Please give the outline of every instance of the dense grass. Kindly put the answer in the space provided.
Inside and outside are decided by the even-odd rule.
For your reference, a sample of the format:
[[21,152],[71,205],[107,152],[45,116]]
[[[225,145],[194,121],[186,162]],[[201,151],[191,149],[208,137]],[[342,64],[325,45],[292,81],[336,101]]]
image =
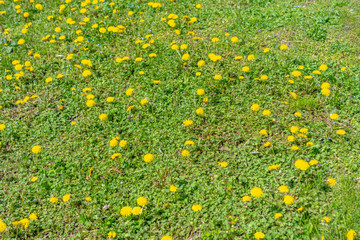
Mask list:
[[[320,1],[283,0],[199,1],[161,1],[161,7],[154,8],[145,1],[82,2],[38,1],[0,1],[0,125],[0,160],[0,235],[2,239],[101,239],[111,237],[122,239],[173,239],[260,239],[263,232],[267,239],[351,239],[353,229],[359,236],[360,216],[359,190],[360,182],[359,131],[360,127],[359,38],[359,2],[346,0]],[[294,165],[298,159],[319,161],[304,171]],[[124,206],[136,207],[140,205],[142,214],[124,217]],[[127,140],[126,146],[111,146],[110,140]],[[144,161],[144,155],[152,153],[155,159],[149,163]],[[262,188],[263,195],[259,197],[252,191],[255,187]],[[211,61],[210,53],[221,56],[221,61]],[[289,193],[279,192],[280,185],[288,186]],[[148,199],[145,207],[137,200],[140,196]],[[108,32],[110,26],[119,26],[117,33]],[[87,106],[91,97],[97,103],[91,107]],[[285,196],[293,197],[294,203],[284,201]],[[253,104],[261,106],[259,111],[252,111]],[[189,127],[183,123],[188,119],[194,122]],[[98,119],[102,113],[108,115],[106,120]],[[170,14],[176,14],[173,28]],[[193,206],[199,204],[202,209],[195,212]],[[264,110],[271,110],[269,117],[262,114]],[[52,197],[59,198],[57,203],[49,202]],[[198,95],[198,89],[204,89],[204,95]],[[42,146],[38,154],[33,146]],[[268,166],[281,165],[272,171]],[[197,65],[200,60],[205,62],[204,66]],[[87,69],[91,76],[83,76]],[[344,130],[346,134],[340,135],[338,130]],[[297,139],[289,142],[289,135]],[[267,135],[259,134],[265,128]],[[194,145],[185,145],[190,139]],[[252,198],[245,202],[244,195]],[[70,193],[69,200],[62,197]]]

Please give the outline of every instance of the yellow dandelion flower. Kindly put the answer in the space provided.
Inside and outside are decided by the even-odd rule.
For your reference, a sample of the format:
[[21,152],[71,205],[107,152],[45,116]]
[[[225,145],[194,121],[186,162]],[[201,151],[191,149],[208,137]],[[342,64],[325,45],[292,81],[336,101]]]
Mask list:
[[148,203],[147,199],[144,197],[139,197],[137,200],[137,204],[140,206],[146,206]]
[[172,192],[176,192],[178,188],[176,186],[172,185],[170,187],[170,191]]
[[144,161],[147,163],[151,163],[155,158],[153,154],[149,153],[144,156]]
[[70,196],[72,195],[68,194],[65,194],[62,198],[63,202],[68,202],[70,200]]
[[194,205],[192,206],[192,210],[195,212],[201,211],[202,210],[202,206],[199,204]]
[[250,193],[251,193],[252,196],[258,198],[262,196],[263,194],[263,193],[262,189],[258,187],[253,187],[255,188],[252,188]]
[[259,111],[260,110],[260,106],[258,104],[254,104],[251,106],[251,110],[254,111]]
[[327,180],[327,184],[330,186],[335,186],[336,184],[336,180],[331,178],[328,178]]
[[35,155],[36,154],[40,153],[42,148],[40,147],[42,146],[37,145],[32,147],[32,151]]
[[120,214],[123,216],[127,217],[131,215],[132,213],[132,208],[128,206],[123,207],[120,211]]
[[296,160],[295,164],[294,164],[296,168],[301,169],[299,170],[305,171],[310,167],[309,163],[301,159],[297,159],[299,160]]

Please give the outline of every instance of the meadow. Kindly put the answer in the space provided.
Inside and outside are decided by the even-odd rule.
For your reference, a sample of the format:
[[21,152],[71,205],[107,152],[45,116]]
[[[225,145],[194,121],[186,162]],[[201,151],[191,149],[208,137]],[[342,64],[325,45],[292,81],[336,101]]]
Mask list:
[[360,234],[360,81],[359,68],[360,4],[358,0],[201,0],[197,1],[167,0],[152,2],[141,0],[64,0],[0,0],[0,239],[142,239],[146,240],[219,239],[306,239],[313,240],[358,239]]

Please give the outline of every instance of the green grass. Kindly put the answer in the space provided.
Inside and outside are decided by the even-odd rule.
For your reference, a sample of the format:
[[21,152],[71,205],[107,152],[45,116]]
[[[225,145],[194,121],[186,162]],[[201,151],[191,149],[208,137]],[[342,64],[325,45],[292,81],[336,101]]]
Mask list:
[[[1,239],[105,239],[112,230],[118,239],[162,239],[166,234],[175,239],[253,239],[256,232],[265,233],[265,239],[334,239],[344,239],[351,228],[360,234],[359,189],[360,185],[359,130],[360,105],[358,26],[360,17],[358,1],[341,0],[327,1],[276,0],[206,1],[161,1],[161,8],[151,8],[146,1],[115,1],[81,6],[80,2],[27,1],[15,2],[7,0],[0,7],[6,13],[0,16],[0,123],[7,127],[0,132],[0,219],[8,226],[0,235]],[[126,206],[136,207],[138,197],[146,197],[148,202],[139,215],[121,216],[121,209]],[[302,172],[293,164],[297,159],[316,160],[320,163]],[[99,27],[125,25],[125,32],[100,34]],[[260,187],[264,194],[247,202],[241,200],[255,187]],[[291,126],[308,129],[306,140],[289,131]],[[29,217],[32,212],[39,218],[31,221],[27,228],[12,223]],[[127,140],[127,147],[110,147],[110,139]],[[17,79],[13,60],[19,60],[24,75]],[[331,96],[322,95],[320,84],[330,82]],[[170,13],[178,15],[174,29],[167,24]],[[186,50],[171,50],[172,43],[189,45]],[[286,205],[283,199],[286,194],[294,197],[294,205]],[[219,62],[213,62],[207,56],[211,53],[223,56]],[[88,107],[86,103],[90,94],[94,95],[96,106]],[[149,152],[156,157],[151,163],[144,162],[143,158]],[[329,68],[318,75],[312,73],[325,63]],[[301,77],[290,75],[300,66],[304,66]],[[287,194],[279,192],[279,185],[285,185],[291,190]],[[181,58],[186,52],[191,56],[185,66]],[[42,146],[39,154],[31,153],[34,145]],[[203,209],[195,213],[191,207],[199,203]],[[185,17],[197,17],[197,22],[189,24]],[[256,112],[249,108],[254,104],[260,104],[260,111]],[[328,177],[336,180],[336,186],[327,185]],[[124,94],[129,87],[135,89],[131,97]],[[201,117],[195,113],[197,108],[203,108],[205,113]],[[91,70],[92,76],[82,77],[83,70]],[[193,125],[186,127],[183,122],[188,119],[194,120]],[[92,67],[80,63],[84,59],[91,60]],[[281,164],[277,170],[267,170],[270,165]],[[199,88],[206,90],[202,97],[195,94]],[[205,67],[196,66],[199,59],[206,61]],[[329,118],[335,111],[340,118],[335,121]],[[73,26],[65,22],[69,17],[77,22]],[[253,80],[262,75],[270,77],[264,81]],[[80,43],[73,42],[79,35],[86,39]],[[264,109],[271,110],[271,116],[262,116]],[[297,136],[293,144],[286,139],[291,135]],[[118,63],[115,59],[130,56],[128,60]],[[63,203],[62,196],[71,194],[69,201]],[[101,122],[99,115],[105,113],[109,118]],[[25,61],[30,61],[33,70],[26,69]],[[27,34],[20,32],[31,21]],[[261,129],[267,129],[268,136],[258,134]],[[21,5],[22,13],[16,13],[15,5]],[[188,157],[181,156],[184,149],[191,153]],[[345,135],[335,134],[339,129],[347,131]],[[59,203],[50,203],[52,197],[58,197]],[[326,216],[332,219],[328,224],[321,220]],[[240,38],[236,44],[230,41],[233,36]],[[175,192],[169,191],[172,184],[179,188]],[[63,12],[58,12],[61,4],[67,5]],[[228,167],[221,167],[218,162],[228,162]],[[282,44],[287,44],[288,50],[279,50]],[[250,72],[242,72],[243,66],[249,66]],[[121,157],[111,159],[113,153],[120,153]],[[106,102],[107,97],[114,97],[114,103]],[[39,3],[44,7],[41,11],[34,7]],[[194,141],[194,145],[183,145],[188,140]],[[25,44],[18,45],[18,39],[25,39]],[[22,104],[18,102],[28,96],[29,100]],[[79,25],[87,16],[90,22]],[[136,57],[143,57],[143,62],[135,62]],[[88,9],[84,15],[78,11],[82,8]],[[147,104],[141,105],[140,100],[149,99]],[[275,213],[281,213],[282,217],[275,220]],[[196,9],[196,3],[202,3],[202,9]],[[157,53],[156,58],[150,58],[149,53]],[[246,60],[251,53],[256,60]],[[297,145],[300,150],[291,150],[292,145]],[[214,75],[221,75],[223,79],[215,80]],[[300,112],[302,117],[295,117],[294,112]],[[146,43],[151,43],[147,49],[141,47]],[[28,19],[23,16],[24,12],[30,13]],[[242,60],[235,60],[235,56],[243,56]],[[295,100],[289,92],[298,94]],[[68,54],[74,54],[72,59],[67,59]],[[211,42],[215,36],[220,42]],[[41,39],[50,34],[48,41]],[[41,58],[33,58],[36,52]],[[51,76],[52,82],[44,81]],[[271,147],[263,146],[270,141]],[[161,80],[155,85],[152,80]],[[306,145],[310,140],[314,146]],[[61,32],[54,32],[60,26]]]

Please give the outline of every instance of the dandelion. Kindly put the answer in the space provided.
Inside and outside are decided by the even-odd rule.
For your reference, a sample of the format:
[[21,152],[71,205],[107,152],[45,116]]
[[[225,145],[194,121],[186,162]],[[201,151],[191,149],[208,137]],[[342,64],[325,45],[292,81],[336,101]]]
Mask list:
[[294,164],[296,168],[301,169],[299,170],[305,171],[310,167],[309,163],[301,159],[297,159],[299,160],[296,160],[295,164]]
[[282,185],[279,187],[279,191],[282,193],[288,193],[289,191],[288,187],[284,185]]
[[71,195],[69,194],[65,194],[62,198],[63,202],[68,202],[70,198]]
[[290,142],[293,142],[297,139],[293,136],[289,136],[288,138],[287,136],[287,140]]
[[7,226],[4,222],[1,221],[1,218],[0,220],[0,232],[4,232],[6,230]]
[[84,72],[83,70],[82,76],[85,77],[91,76],[92,74],[90,70],[85,70]]
[[297,94],[294,92],[290,92],[290,95],[295,99],[297,99]]
[[226,162],[218,162],[218,163],[221,167],[226,168],[228,165],[228,163]]
[[86,198],[85,196],[85,200],[88,202],[91,202],[92,200],[92,198],[88,196]]
[[200,96],[205,94],[205,90],[203,89],[198,89],[196,93],[198,93],[196,94]]
[[113,147],[117,146],[118,144],[118,142],[116,138],[113,138],[110,142],[110,146]]
[[347,234],[347,236],[346,234],[347,240],[354,240],[355,236],[357,235],[355,231],[352,229],[350,229]]
[[19,223],[24,226],[25,229],[27,229],[30,224],[30,220],[26,218],[21,220],[20,219]]
[[170,191],[172,192],[176,192],[178,188],[176,186],[172,185],[170,187]]
[[283,215],[281,213],[277,213],[274,215],[275,219],[278,219],[282,217]]
[[336,184],[336,180],[331,178],[328,178],[327,180],[327,184],[330,186],[335,186]]
[[223,78],[222,77],[221,75],[215,75],[214,78],[215,80],[219,80]]
[[261,75],[260,77],[261,81],[262,79],[263,81],[268,80],[268,76],[266,75]]
[[205,65],[205,61],[201,60],[199,62],[198,60],[197,66],[200,67],[204,66]]
[[23,39],[19,39],[17,43],[19,45],[21,45],[25,43],[25,40]]
[[112,102],[114,101],[114,97],[108,97],[106,100],[106,101],[111,103]]
[[194,145],[195,143],[193,141],[189,140],[188,139],[185,143],[185,145]]
[[242,197],[242,201],[245,202],[249,202],[251,199],[251,197],[247,195],[246,195]]
[[339,115],[335,113],[334,113],[330,115],[330,119],[335,120],[337,120],[339,117]]
[[326,96],[330,96],[331,92],[329,89],[325,88],[321,90],[322,95]]
[[58,198],[54,197],[52,197],[52,199],[51,197],[49,201],[52,203],[57,203],[58,202]]
[[251,69],[247,66],[243,66],[245,67],[242,67],[242,71],[245,72],[251,71],[249,70]]
[[186,126],[189,126],[193,124],[193,121],[191,120],[186,120],[182,123]]
[[299,131],[302,133],[307,133],[308,131],[308,129],[306,128],[301,128]]
[[290,129],[291,132],[293,133],[297,133],[299,130],[300,129],[296,126],[292,126]]
[[135,215],[140,215],[142,211],[142,208],[140,207],[135,207],[134,209],[133,207],[132,214]]
[[341,135],[345,135],[346,133],[346,131],[342,130],[338,130],[337,129],[336,134]]
[[287,50],[288,48],[289,47],[285,44],[283,44],[280,46],[280,50]]
[[149,153],[144,156],[144,161],[147,163],[151,163],[155,158],[153,154]]
[[326,221],[324,222],[328,223],[332,220],[330,218],[325,216],[325,217],[322,218],[322,221]]
[[32,179],[31,177],[31,182],[33,182],[37,181],[38,177],[33,177]]
[[239,41],[239,38],[235,36],[231,38],[231,42],[235,43]]
[[248,55],[247,59],[248,61],[255,60],[255,56],[251,54],[252,55]]
[[261,133],[259,134],[264,136],[268,135],[267,131],[265,129],[262,129],[262,131],[261,129],[259,133]]
[[309,160],[309,165],[312,166],[318,164],[318,161],[316,160],[311,160],[310,162]]
[[126,91],[126,95],[129,96],[131,96],[133,92],[135,89],[131,88],[128,88]]
[[331,85],[329,84],[331,83],[325,82],[321,84],[321,89],[329,89]]
[[204,114],[204,110],[202,108],[198,108],[197,110],[196,108],[196,114],[199,115],[203,115]]
[[131,215],[132,213],[132,208],[128,206],[123,207],[120,211],[120,214],[123,216],[127,217]]
[[258,104],[254,104],[251,106],[251,110],[254,111],[259,111],[260,110],[260,106]]
[[202,210],[202,206],[199,204],[195,205],[193,205],[192,208],[193,211],[196,212],[201,211]]
[[190,59],[190,55],[189,54],[185,54],[182,56],[182,60],[187,61]]
[[263,116],[270,116],[271,115],[271,111],[269,110],[265,110],[262,112]]
[[294,77],[298,77],[301,76],[301,72],[296,70],[292,72],[292,74]]
[[275,165],[268,166],[268,170],[274,170],[280,167],[280,165],[279,164],[275,164]]
[[41,147],[38,145],[32,147],[32,152],[35,154],[37,154],[41,152]]
[[37,213],[33,213],[29,215],[29,219],[34,220],[34,221],[39,219],[38,218],[36,214]]
[[255,188],[252,188],[250,193],[251,193],[252,196],[258,198],[262,196],[263,194],[263,193],[262,189],[258,187],[253,187]]
[[107,114],[100,114],[99,119],[102,121],[104,121],[108,119],[108,118]]
[[168,235],[166,235],[162,237],[161,240],[172,240],[172,237]]
[[121,140],[119,144],[119,146],[123,148],[126,147],[127,143],[127,141],[125,140]]
[[188,150],[182,150],[181,155],[184,157],[189,157],[190,153]]
[[254,238],[258,240],[258,239],[262,239],[265,238],[265,234],[261,232],[257,232],[254,234]]
[[111,155],[111,159],[115,159],[122,156],[121,155],[120,153],[115,153]]
[[116,237],[116,233],[114,231],[110,231],[108,234],[108,238],[115,238]]
[[291,146],[291,149],[297,151],[295,150],[299,150],[299,147],[295,145]]
[[287,195],[284,197],[284,201],[286,205],[293,205],[294,203],[294,198],[292,196],[288,195]]

